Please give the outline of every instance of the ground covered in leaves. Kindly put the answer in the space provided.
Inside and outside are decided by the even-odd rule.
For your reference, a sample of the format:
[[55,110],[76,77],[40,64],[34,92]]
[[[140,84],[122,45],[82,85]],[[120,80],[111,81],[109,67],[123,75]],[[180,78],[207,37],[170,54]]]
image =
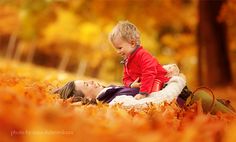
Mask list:
[[[179,108],[174,102],[170,104],[165,104],[161,106],[156,106],[150,104],[148,108],[138,110],[133,108],[126,109],[119,106],[110,107],[104,104],[94,105],[72,105],[67,102],[59,100],[57,95],[51,93],[52,89],[63,83],[55,78],[60,77],[54,74],[54,77],[45,79],[42,72],[31,72],[31,76],[17,73],[9,68],[0,68],[0,135],[1,141],[8,142],[8,141],[17,142],[23,141],[28,142],[43,142],[56,141],[58,142],[77,141],[81,142],[86,141],[125,141],[130,142],[135,141],[154,142],[158,141],[167,142],[173,141],[178,142],[219,142],[223,141],[228,142],[235,142],[236,138],[235,134],[236,130],[236,117],[232,115],[219,113],[215,115],[207,114],[203,114],[202,110],[199,104],[195,104],[189,108],[184,110]],[[44,75],[50,74],[50,71],[46,70]]]

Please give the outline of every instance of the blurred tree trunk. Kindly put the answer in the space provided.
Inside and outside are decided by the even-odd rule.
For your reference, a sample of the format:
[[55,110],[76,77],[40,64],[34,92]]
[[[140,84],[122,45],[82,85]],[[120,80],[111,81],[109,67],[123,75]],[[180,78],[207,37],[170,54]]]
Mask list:
[[84,76],[85,74],[86,69],[87,67],[88,61],[86,60],[81,60],[79,63],[79,65],[77,71],[77,76]]
[[19,61],[21,60],[21,58],[23,51],[24,46],[21,42],[17,45],[16,49],[15,54],[13,58],[14,60]]
[[228,54],[227,47],[228,49],[226,34],[226,27],[225,23],[218,21],[218,17],[222,6],[227,0],[199,0],[199,18],[198,33],[197,37],[198,39],[199,51],[198,55],[199,63],[198,69],[199,77],[198,75],[199,81],[199,85],[207,85],[212,87],[215,86],[219,86],[226,85],[232,82],[232,77],[230,67],[230,63],[228,58]]
[[66,50],[64,53],[60,63],[58,67],[58,70],[63,71],[65,71],[70,59],[71,53],[70,51]]
[[8,44],[6,55],[6,58],[11,59],[13,57],[14,51],[16,45],[14,44],[16,44],[17,36],[14,32],[13,34],[11,34]]
[[35,54],[36,48],[36,44],[34,40],[30,42],[29,45],[29,52],[27,57],[27,61],[28,63],[32,63],[33,61],[33,59]]

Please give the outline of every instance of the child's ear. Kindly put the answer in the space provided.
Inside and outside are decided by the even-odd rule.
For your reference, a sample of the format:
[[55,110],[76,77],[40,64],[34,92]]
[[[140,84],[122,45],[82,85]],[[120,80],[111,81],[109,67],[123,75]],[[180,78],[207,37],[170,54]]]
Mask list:
[[136,46],[134,39],[133,41],[132,39],[131,44],[132,46]]

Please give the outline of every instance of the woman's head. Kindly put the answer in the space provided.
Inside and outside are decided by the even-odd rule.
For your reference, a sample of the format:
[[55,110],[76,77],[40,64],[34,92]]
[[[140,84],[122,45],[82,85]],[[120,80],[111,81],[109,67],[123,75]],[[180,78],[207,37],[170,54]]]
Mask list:
[[75,85],[75,89],[76,91],[80,91],[84,94],[86,98],[96,98],[97,96],[104,87],[104,86],[101,85],[97,82],[93,81],[89,81],[77,80],[78,81],[74,81]]
[[86,81],[79,80],[75,81],[72,81],[67,83],[67,84],[53,92],[59,94],[60,94],[60,98],[63,99],[67,99],[72,98],[71,101],[73,102],[77,102],[79,101],[83,103],[81,104],[96,104],[96,97],[104,87],[105,86],[101,86],[99,83],[92,81]]

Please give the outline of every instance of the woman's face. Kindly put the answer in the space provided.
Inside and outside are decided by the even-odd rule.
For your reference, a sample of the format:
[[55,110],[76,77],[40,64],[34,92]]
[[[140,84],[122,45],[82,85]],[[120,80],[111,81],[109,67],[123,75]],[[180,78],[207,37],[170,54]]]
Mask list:
[[92,98],[96,98],[96,97],[99,93],[104,87],[97,82],[92,81],[88,81],[78,80],[73,82],[75,82],[75,90],[79,90],[83,92],[85,96],[85,97]]

